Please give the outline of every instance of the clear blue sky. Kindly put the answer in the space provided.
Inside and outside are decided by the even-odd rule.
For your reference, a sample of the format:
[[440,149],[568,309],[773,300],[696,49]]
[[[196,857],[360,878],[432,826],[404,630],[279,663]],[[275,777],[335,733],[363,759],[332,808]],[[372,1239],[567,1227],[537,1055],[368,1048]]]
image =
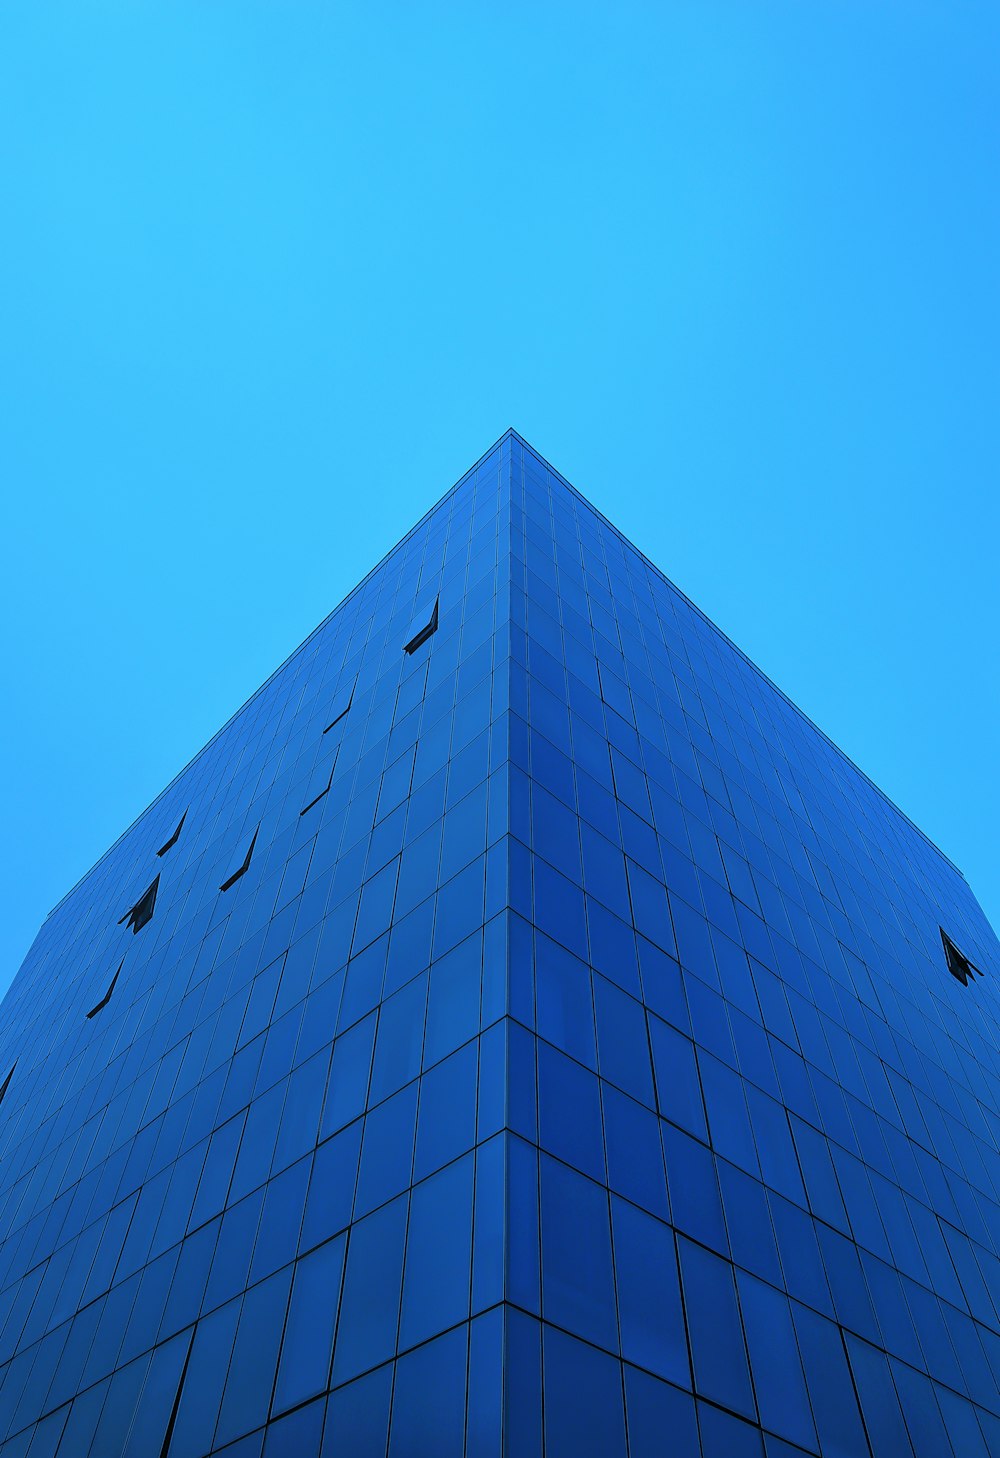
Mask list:
[[0,468],[3,484],[4,812],[0,987],[6,984],[51,905],[354,583],[508,425],[514,425],[713,617],[961,866],[994,922],[1000,922],[998,602],[1000,143],[996,87],[1000,8],[956,0],[681,0],[484,4],[33,1],[0,17]]

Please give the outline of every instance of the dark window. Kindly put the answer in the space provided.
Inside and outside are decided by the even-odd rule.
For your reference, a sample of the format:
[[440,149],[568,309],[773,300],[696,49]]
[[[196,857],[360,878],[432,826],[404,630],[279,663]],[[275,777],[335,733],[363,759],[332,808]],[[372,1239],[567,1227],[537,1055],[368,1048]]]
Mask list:
[[438,628],[438,599],[435,600],[429,615],[426,609],[422,610],[413,620],[410,625],[410,636],[404,647],[404,651],[408,654],[413,654]]
[[113,993],[125,959],[123,959],[113,977],[104,996],[86,1015],[87,1019],[91,1019],[103,1009],[109,1002]]
[[140,898],[120,920],[118,924],[126,924],[131,926],[134,935],[151,919],[155,905],[159,877],[158,875]]
[[231,868],[230,873],[220,886],[220,891],[226,891],[245,873],[249,866],[258,832],[259,826],[247,841],[243,841],[230,864]]
[[194,1329],[192,1328],[188,1348],[178,1382],[160,1451],[159,1458],[167,1458],[177,1418],[191,1355],[194,1339]]
[[940,928],[948,968],[952,975],[964,985],[968,985],[970,978],[976,975],[982,975],[980,969],[970,962],[958,948],[944,930]]
[[157,856],[161,857],[167,853],[176,843],[179,837],[186,818],[186,810],[185,810],[172,835],[157,852]]
[[0,1100],[1,1102],[6,1093],[11,1081],[16,1064],[16,1059],[8,1073],[0,1086]]
[[332,761],[327,761],[315,770],[306,793],[306,803],[300,812],[300,816],[305,814],[327,794],[331,786],[336,755]]
[[340,689],[334,697],[330,710],[331,715],[330,722],[324,727],[323,734],[327,733],[344,718],[351,706],[355,684],[354,680],[350,684]]

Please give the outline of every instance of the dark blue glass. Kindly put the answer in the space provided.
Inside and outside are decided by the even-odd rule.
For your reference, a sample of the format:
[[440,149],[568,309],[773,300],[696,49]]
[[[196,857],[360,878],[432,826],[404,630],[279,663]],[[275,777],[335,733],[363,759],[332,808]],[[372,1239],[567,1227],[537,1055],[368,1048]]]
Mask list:
[[339,1300],[346,1240],[340,1236],[315,1250],[296,1265],[274,1394],[274,1411],[282,1412],[327,1389],[335,1323]]
[[[676,588],[512,431],[355,588],[49,915],[0,1012],[0,1445],[1,1458],[208,1458],[402,1458],[429,1453],[476,1458],[802,1458],[966,1458],[1000,1451],[1000,1164],[997,1153],[997,941],[959,872]],[[984,975],[955,976],[942,935]]]
[[545,1409],[545,1452],[552,1458],[573,1458],[581,1453],[601,1454],[609,1458],[623,1458],[627,1451],[623,1409],[620,1364],[603,1352],[571,1337],[554,1327],[546,1327],[544,1340],[546,1404]]
[[474,1162],[469,1154],[414,1187],[411,1194],[399,1335],[400,1347],[410,1347],[468,1318],[470,1297],[469,1278],[471,1256]]

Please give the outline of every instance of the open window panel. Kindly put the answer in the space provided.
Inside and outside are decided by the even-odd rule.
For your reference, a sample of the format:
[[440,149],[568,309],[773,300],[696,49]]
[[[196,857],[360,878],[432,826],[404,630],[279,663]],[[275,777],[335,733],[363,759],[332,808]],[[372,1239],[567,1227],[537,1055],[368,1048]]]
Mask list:
[[947,965],[950,973],[966,987],[972,977],[982,975],[981,970],[964,955],[943,929],[939,928],[944,948]]
[[260,825],[250,835],[245,837],[239,843],[229,864],[229,872],[226,878],[220,885],[220,891],[226,891],[241,878],[249,867]]
[[177,842],[180,836],[186,817],[187,810],[185,810],[170,838],[160,847],[156,853],[159,858],[167,854]]
[[16,1067],[16,1061],[12,1064],[0,1087],[0,1101],[1,1103],[8,1089],[12,1079],[13,1073]]
[[323,799],[330,789],[339,749],[339,744],[331,755],[327,755],[314,769],[307,784],[303,807],[299,816],[304,815]]
[[[187,1346],[169,1411],[158,1458],[168,1458],[190,1363],[196,1327],[192,1327],[187,1340]],[[162,1344],[154,1350],[153,1363],[145,1391],[149,1390],[157,1363],[160,1369],[154,1374],[161,1380],[156,1386],[157,1404],[169,1395],[170,1388],[167,1384],[170,1367],[164,1368],[164,1364],[177,1360],[178,1345],[184,1338],[178,1337],[172,1341]]]
[[155,905],[159,880],[159,874],[142,895],[125,914],[119,921],[119,925],[126,924],[131,927],[134,935],[144,927],[152,917]]
[[124,963],[124,957],[118,967],[102,999],[86,1013],[86,1019],[92,1019],[106,1007],[112,997]]
[[412,619],[408,632],[408,639],[404,645],[404,652],[411,655],[431,636],[436,632],[438,626],[439,610],[439,599],[435,598],[432,606],[421,609]]
[[352,704],[354,690],[356,685],[356,678],[338,689],[330,705],[330,719],[323,730],[324,734],[328,733],[345,718]]

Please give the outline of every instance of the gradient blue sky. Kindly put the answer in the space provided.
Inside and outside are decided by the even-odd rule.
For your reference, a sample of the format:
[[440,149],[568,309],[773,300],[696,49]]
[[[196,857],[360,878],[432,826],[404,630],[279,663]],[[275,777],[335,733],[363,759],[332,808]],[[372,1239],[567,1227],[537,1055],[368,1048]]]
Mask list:
[[954,0],[660,0],[656,3],[353,4],[35,0],[0,17],[0,470],[4,484],[5,824],[0,986],[5,986],[50,907],[307,632],[508,425],[514,425],[715,619],[961,866],[994,922],[1000,921],[997,619],[1000,147],[996,84],[1000,7]]

